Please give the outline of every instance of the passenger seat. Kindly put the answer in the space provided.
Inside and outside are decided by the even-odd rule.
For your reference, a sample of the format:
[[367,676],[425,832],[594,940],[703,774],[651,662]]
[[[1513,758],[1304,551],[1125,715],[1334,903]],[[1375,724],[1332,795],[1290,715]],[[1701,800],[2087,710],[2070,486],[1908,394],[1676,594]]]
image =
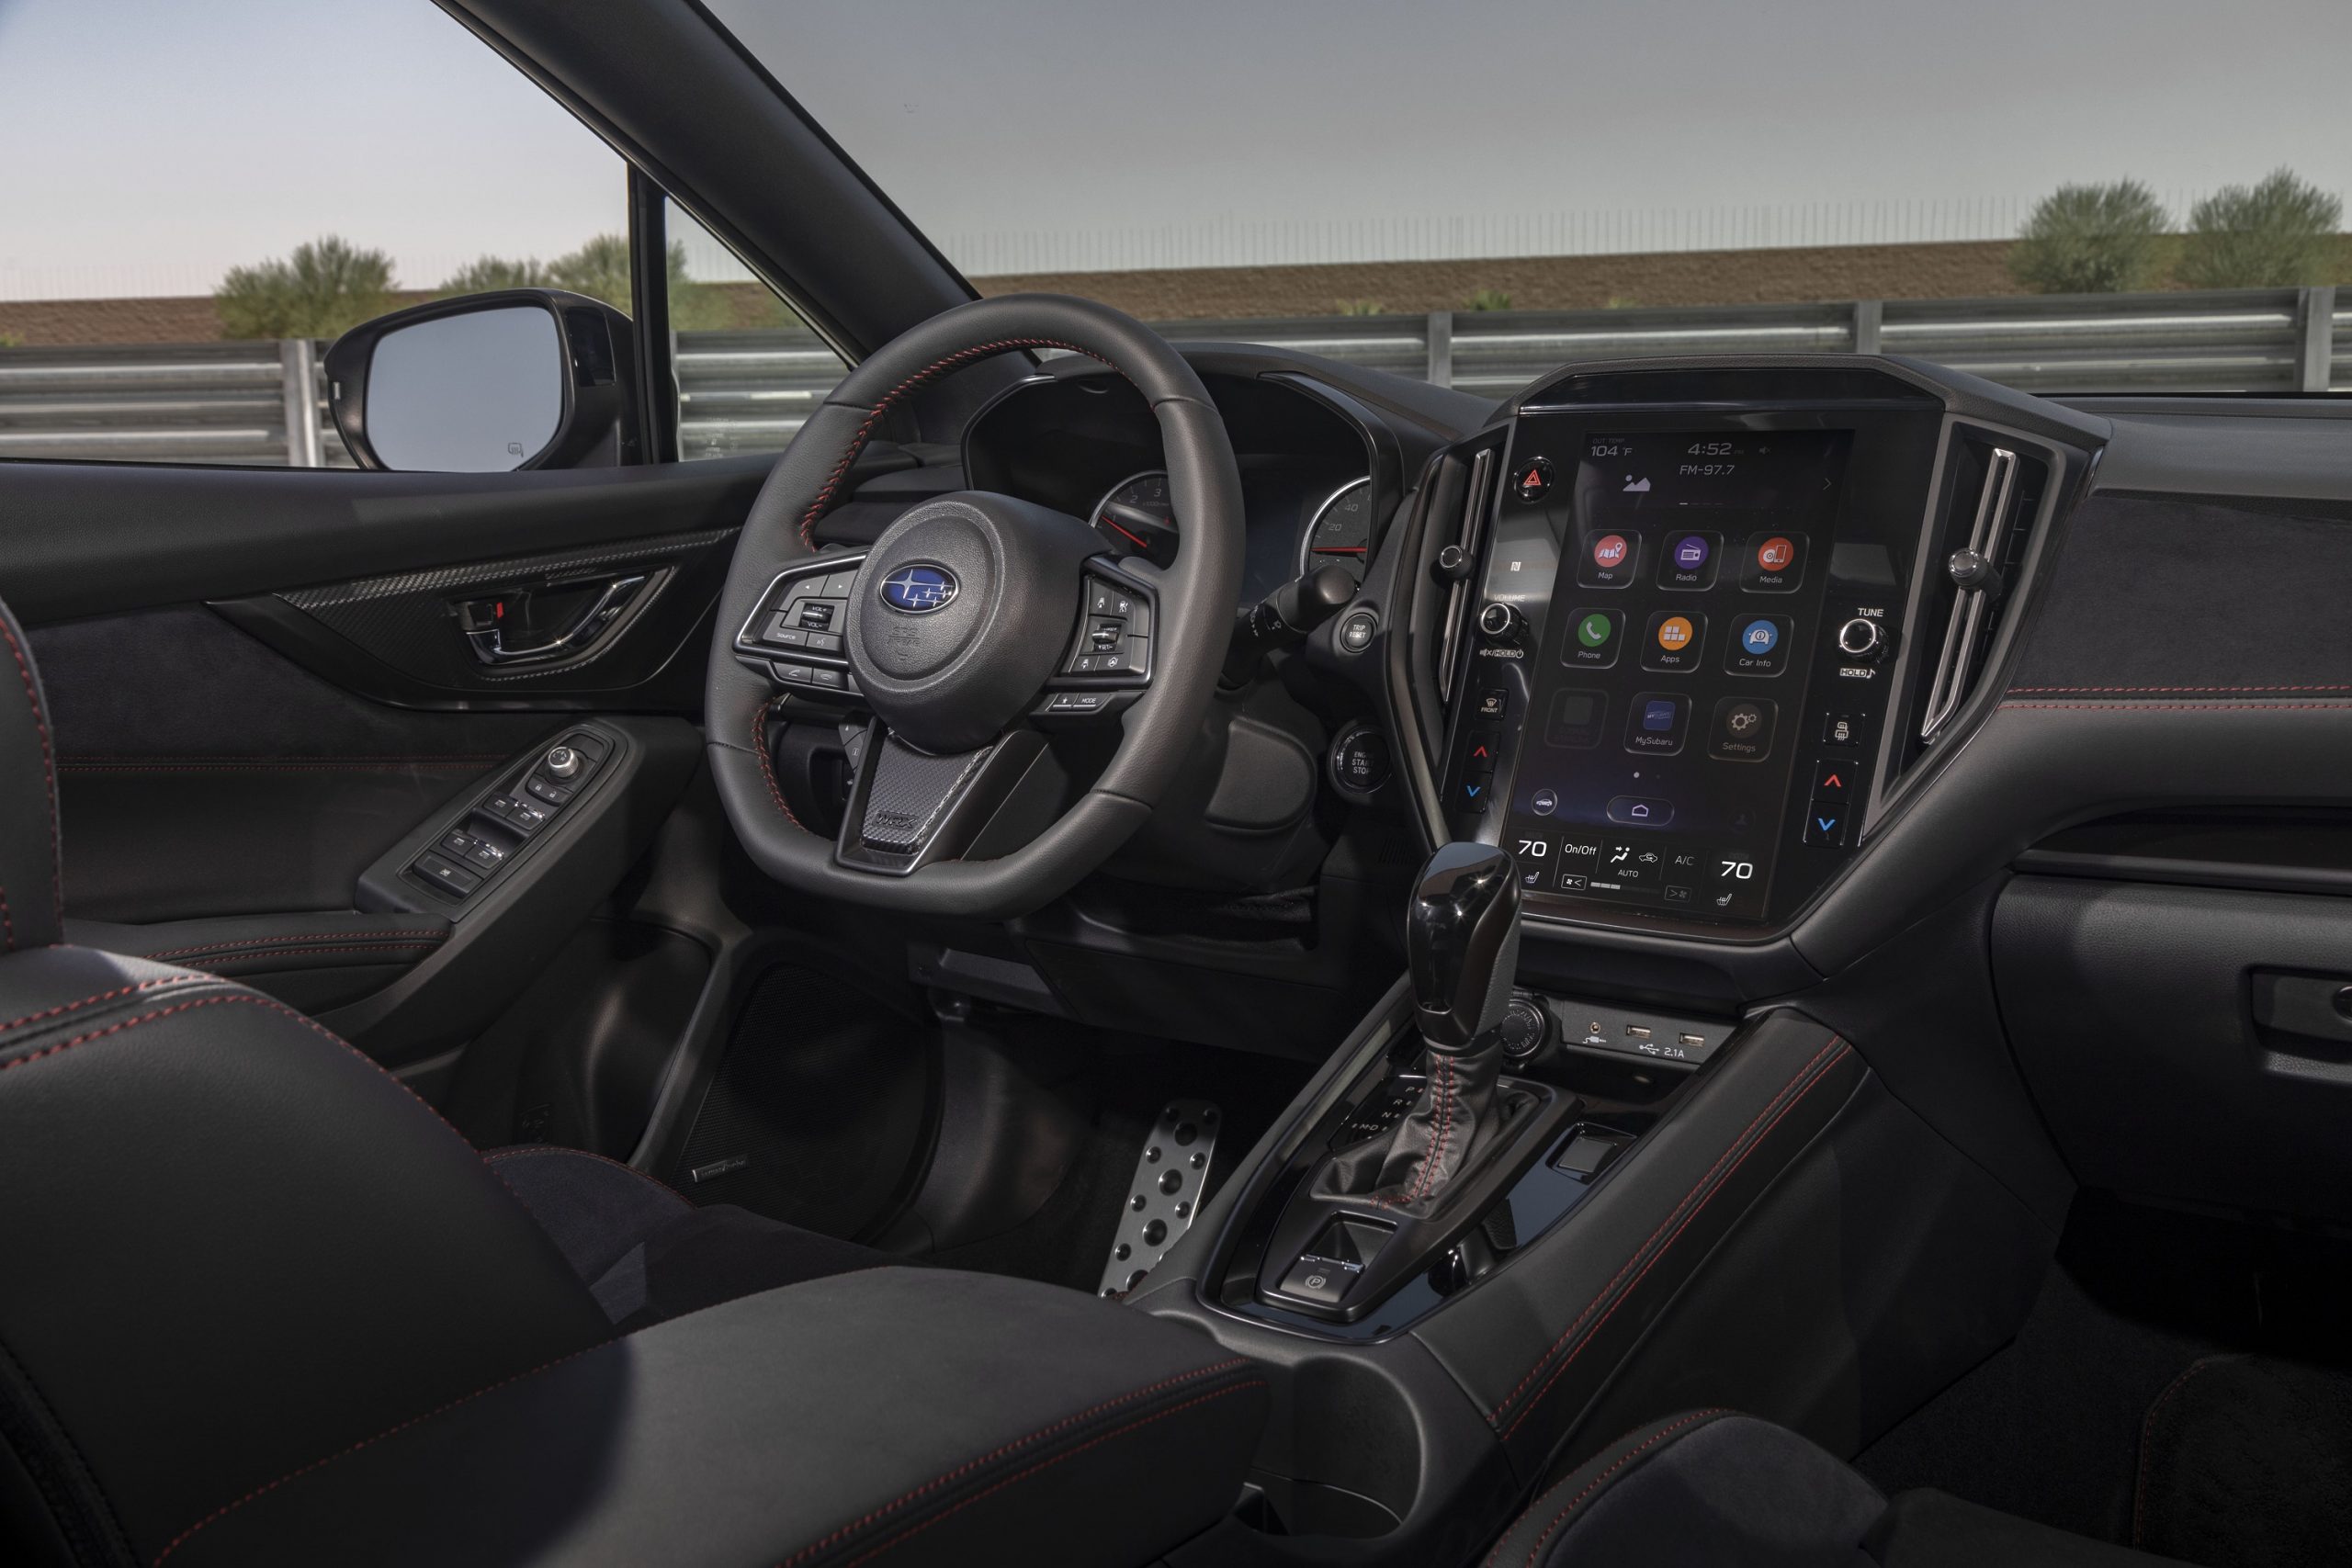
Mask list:
[[1514,1522],[1483,1562],[1486,1568],[2159,1568],[2177,1562],[2057,1530],[1925,1488],[1885,1499],[1852,1470],[1792,1431],[1724,1409],[1687,1412],[1626,1436],[1550,1487]]

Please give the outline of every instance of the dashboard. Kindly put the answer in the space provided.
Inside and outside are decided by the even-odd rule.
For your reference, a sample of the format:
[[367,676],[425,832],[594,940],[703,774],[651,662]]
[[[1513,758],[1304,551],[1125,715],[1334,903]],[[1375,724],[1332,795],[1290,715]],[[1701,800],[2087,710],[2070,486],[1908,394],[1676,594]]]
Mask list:
[[[1203,377],[1234,439],[1244,492],[1248,536],[1239,606],[1246,606],[1322,564],[1339,564],[1360,581],[1397,498],[1396,462],[1371,423],[1353,416],[1338,393],[1302,382],[1209,372]],[[1157,424],[1139,394],[1114,373],[1088,371],[1035,377],[1016,386],[976,416],[965,437],[965,468],[979,488],[1002,491],[1088,519],[1112,556],[1169,565],[1182,548],[1182,520],[1172,513]]]

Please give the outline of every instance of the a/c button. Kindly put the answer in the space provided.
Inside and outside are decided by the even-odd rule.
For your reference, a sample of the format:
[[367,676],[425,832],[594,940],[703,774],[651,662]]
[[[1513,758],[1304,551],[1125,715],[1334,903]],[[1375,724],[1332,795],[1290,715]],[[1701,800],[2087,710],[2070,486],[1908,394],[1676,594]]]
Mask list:
[[1611,798],[1606,808],[1607,817],[1611,821],[1630,826],[1662,827],[1671,822],[1676,812],[1672,802],[1654,798],[1622,795]]

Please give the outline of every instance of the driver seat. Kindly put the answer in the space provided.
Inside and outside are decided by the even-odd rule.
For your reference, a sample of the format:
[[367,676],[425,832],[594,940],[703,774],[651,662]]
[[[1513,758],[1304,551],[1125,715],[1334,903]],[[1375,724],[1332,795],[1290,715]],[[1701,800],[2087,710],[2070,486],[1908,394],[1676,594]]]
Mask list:
[[560,1150],[481,1153],[365,1055],[287,1005],[217,976],[62,943],[56,775],[48,717],[25,637],[0,604],[0,1561],[40,1563],[410,1562],[915,1562],[1020,1555],[1075,1563],[1140,1564],[1213,1524],[1232,1504],[1265,1406],[1265,1379],[1200,1335],[1065,1289],[916,1268],[747,1215],[697,1210],[629,1169]]

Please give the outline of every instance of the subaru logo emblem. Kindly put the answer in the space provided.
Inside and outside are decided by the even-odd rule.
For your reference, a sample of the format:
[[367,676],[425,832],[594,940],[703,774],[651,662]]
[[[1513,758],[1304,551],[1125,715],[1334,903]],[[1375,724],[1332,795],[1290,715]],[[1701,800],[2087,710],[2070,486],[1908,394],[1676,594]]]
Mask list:
[[880,596],[888,606],[910,615],[925,615],[944,608],[955,599],[960,588],[957,579],[944,568],[929,565],[909,565],[891,573],[880,583]]

